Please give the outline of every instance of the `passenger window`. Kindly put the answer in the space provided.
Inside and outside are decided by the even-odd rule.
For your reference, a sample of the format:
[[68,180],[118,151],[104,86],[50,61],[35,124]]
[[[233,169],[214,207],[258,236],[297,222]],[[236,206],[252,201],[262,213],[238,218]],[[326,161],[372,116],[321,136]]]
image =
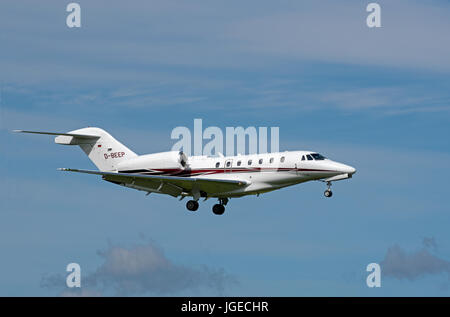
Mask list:
[[252,160],[248,160],[248,165],[251,165],[252,164]]
[[241,161],[238,161],[237,164],[237,166],[241,166]]
[[220,166],[220,162],[217,162],[215,166],[217,168]]
[[313,160],[312,156],[308,154],[307,157],[307,159],[310,160],[308,161]]
[[231,162],[229,160],[226,164],[226,167],[230,167],[231,166]]
[[283,155],[280,159],[280,162],[284,162],[285,161],[285,157]]
[[269,159],[271,160],[268,162],[273,163],[274,159],[273,157]]
[[263,163],[263,159],[259,159],[259,164],[262,164]]

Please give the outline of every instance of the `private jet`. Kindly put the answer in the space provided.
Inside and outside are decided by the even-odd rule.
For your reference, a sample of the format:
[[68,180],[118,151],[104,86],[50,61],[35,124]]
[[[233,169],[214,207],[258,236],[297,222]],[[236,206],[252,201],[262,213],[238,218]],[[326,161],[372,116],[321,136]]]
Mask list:
[[332,196],[331,186],[332,182],[351,178],[356,171],[354,167],[333,161],[314,151],[291,151],[272,153],[229,156],[188,156],[181,151],[173,151],[142,155],[138,155],[117,140],[104,130],[96,127],[88,127],[64,133],[18,130],[13,132],[51,135],[55,136],[55,143],[63,145],[78,145],[96,166],[99,170],[89,170],[66,168],[57,169],[63,171],[100,175],[103,180],[119,185],[151,193],[164,194],[179,198],[192,197],[186,204],[186,208],[190,211],[196,211],[199,207],[199,199],[218,198],[218,203],[213,206],[212,210],[215,215],[222,215],[230,198],[234,198],[250,195],[258,195],[286,187],[310,181],[322,181],[328,186],[323,195],[328,198]]

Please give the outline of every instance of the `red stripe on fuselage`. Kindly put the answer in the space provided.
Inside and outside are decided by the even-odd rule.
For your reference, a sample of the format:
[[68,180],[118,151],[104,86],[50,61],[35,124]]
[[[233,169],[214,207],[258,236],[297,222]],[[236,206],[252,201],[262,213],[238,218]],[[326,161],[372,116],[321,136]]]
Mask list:
[[214,174],[227,173],[237,173],[260,172],[268,171],[283,172],[289,171],[312,172],[329,172],[338,173],[338,171],[330,170],[315,169],[293,168],[260,168],[256,167],[254,168],[219,168],[207,169],[209,168],[201,169],[188,170],[180,169],[152,169],[144,170],[122,171],[118,171],[124,173],[131,173],[152,175],[175,176],[184,176],[188,177],[193,176]]

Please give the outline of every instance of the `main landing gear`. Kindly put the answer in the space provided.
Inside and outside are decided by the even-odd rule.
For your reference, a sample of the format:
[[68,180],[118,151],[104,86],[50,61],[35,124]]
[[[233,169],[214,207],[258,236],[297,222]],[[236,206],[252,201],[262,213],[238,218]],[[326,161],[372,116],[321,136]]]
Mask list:
[[332,197],[332,193],[333,194],[330,188],[331,186],[331,182],[327,182],[328,189],[327,187],[326,191],[325,189],[324,196],[328,198]]
[[222,215],[225,211],[225,206],[228,202],[228,198],[219,198],[219,204],[215,204],[212,209],[213,213],[217,215]]
[[199,203],[197,201],[193,200],[189,200],[186,204],[186,208],[191,211],[196,211],[198,209],[199,205]]
[[[217,215],[222,215],[225,211],[225,207],[229,200],[228,198],[219,198],[219,203],[214,205],[212,209],[213,213]],[[195,211],[199,208],[199,204],[198,201],[194,200],[189,200],[186,204],[186,208],[190,211]]]

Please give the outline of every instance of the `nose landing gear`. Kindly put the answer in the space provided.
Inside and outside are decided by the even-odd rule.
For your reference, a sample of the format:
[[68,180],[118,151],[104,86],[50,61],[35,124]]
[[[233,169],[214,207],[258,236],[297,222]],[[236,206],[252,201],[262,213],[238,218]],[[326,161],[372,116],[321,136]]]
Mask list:
[[333,194],[330,188],[331,188],[331,182],[327,182],[328,189],[327,187],[326,191],[325,189],[324,196],[328,198],[332,197],[332,193]]

